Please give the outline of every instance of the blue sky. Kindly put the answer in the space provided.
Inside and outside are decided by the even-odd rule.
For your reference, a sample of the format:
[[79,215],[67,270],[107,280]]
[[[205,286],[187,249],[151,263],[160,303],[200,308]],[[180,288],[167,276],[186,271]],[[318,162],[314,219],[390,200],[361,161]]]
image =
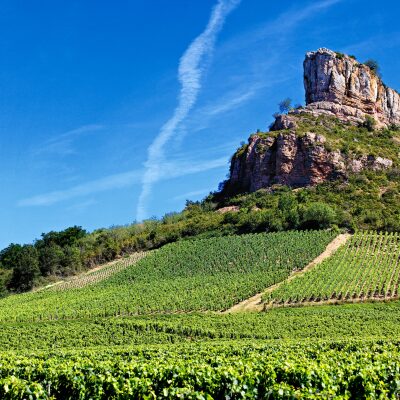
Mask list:
[[289,96],[297,103],[304,103],[302,64],[305,52],[323,47],[356,55],[362,61],[371,58],[379,60],[385,83],[400,90],[400,29],[398,23],[400,5],[395,0],[384,0],[379,3],[362,0],[329,0],[276,2],[260,0],[152,0],[146,1],[122,0],[115,2],[96,0],[63,2],[44,0],[39,3],[16,0],[3,0],[0,18],[0,177],[2,192],[0,199],[0,248],[14,242],[29,243],[43,232],[62,229],[77,224],[89,229],[129,223],[135,220],[182,209],[186,199],[198,200],[216,188],[228,173],[228,160],[238,145],[257,129],[266,129],[281,99]]

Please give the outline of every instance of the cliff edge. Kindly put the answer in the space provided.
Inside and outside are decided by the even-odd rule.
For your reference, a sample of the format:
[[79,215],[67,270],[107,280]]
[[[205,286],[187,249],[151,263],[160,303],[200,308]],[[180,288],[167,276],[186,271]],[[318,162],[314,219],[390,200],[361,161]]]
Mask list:
[[391,124],[400,124],[400,97],[399,93],[385,85],[375,71],[371,69],[366,65],[359,63],[355,58],[323,48],[313,52],[307,52],[304,62],[304,82],[306,102],[306,109],[312,112],[316,115],[321,114],[333,115],[344,121],[355,122],[362,122],[367,114],[376,120],[378,126],[387,126]]

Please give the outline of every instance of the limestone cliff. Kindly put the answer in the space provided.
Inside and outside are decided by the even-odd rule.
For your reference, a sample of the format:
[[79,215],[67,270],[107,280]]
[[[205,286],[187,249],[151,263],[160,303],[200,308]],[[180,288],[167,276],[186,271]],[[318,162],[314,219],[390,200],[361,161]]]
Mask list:
[[310,132],[300,137],[293,132],[283,132],[274,137],[264,137],[257,134],[251,136],[247,145],[243,147],[242,151],[234,156],[231,163],[230,177],[226,184],[226,188],[231,192],[249,191],[251,192],[277,184],[282,184],[294,187],[299,187],[318,184],[330,179],[345,178],[350,172],[359,172],[366,168],[380,170],[391,167],[393,161],[379,156],[368,155],[356,156],[343,154],[340,150],[328,150],[325,146],[326,137]]
[[[375,119],[378,129],[400,124],[400,96],[396,91],[385,86],[377,75],[368,67],[357,62],[354,58],[325,49],[307,53],[304,63],[304,82],[306,98],[306,106],[292,111],[287,115],[278,115],[269,133],[258,133],[251,136],[247,144],[242,146],[232,158],[229,178],[225,183],[225,190],[230,193],[242,191],[254,191],[277,184],[281,184],[298,187],[318,184],[330,179],[345,178],[352,172],[359,172],[366,168],[378,170],[391,168],[400,150],[398,143],[400,138],[391,138],[389,134],[385,144],[386,148],[381,148],[382,141],[374,141],[374,134],[356,126],[364,122],[367,115]],[[386,157],[389,151],[393,158]],[[390,151],[396,146],[397,151]]]
[[373,117],[380,126],[392,124],[400,124],[400,96],[398,92],[384,85],[381,79],[368,66],[361,64],[351,57],[322,48],[314,52],[308,52],[304,61],[304,82],[307,110],[314,111],[316,115],[320,113],[334,115],[342,120],[353,122],[360,122],[364,120],[366,115]]

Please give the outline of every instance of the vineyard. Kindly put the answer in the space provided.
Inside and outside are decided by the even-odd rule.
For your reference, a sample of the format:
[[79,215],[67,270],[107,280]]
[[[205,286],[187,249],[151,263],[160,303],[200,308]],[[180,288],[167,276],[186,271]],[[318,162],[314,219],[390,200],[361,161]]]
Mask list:
[[11,296],[0,301],[0,321],[33,321],[132,315],[153,313],[163,313],[224,310],[241,301],[286,278],[292,271],[301,269],[322,252],[336,234],[329,231],[319,231],[301,232],[293,231],[289,232],[221,237],[208,239],[180,241],[152,252],[132,265],[100,282],[85,286],[62,291],[46,290],[20,295]]
[[333,307],[325,305],[319,307],[283,308],[274,308],[265,313],[251,313],[225,314],[207,313],[177,314],[124,317],[117,317],[14,323],[2,323],[0,331],[0,351],[27,352],[40,350],[49,351],[57,349],[81,349],[120,346],[124,348],[128,346],[204,342],[217,342],[229,340],[298,340],[340,340],[344,338],[381,340],[400,337],[400,302],[393,301],[389,303],[378,302],[370,303],[347,304]]
[[72,289],[78,289],[95,283],[100,282],[108,278],[112,275],[125,269],[130,266],[131,266],[146,255],[146,253],[142,252],[140,253],[135,253],[121,260],[109,264],[101,267],[93,271],[90,271],[84,274],[73,277],[50,286],[43,289],[44,290],[58,291],[62,291]]
[[371,299],[389,299],[398,298],[399,294],[400,270],[400,235],[393,233],[379,233],[366,232],[356,234],[332,256],[313,269],[289,282],[281,284],[277,289],[265,295],[263,299],[267,306],[295,304],[313,302],[358,300]]
[[341,342],[293,344],[288,343],[272,344],[233,342],[210,344],[163,346],[156,348],[139,348],[119,350],[108,350],[38,353],[25,355],[0,354],[0,397],[4,399],[30,398],[51,399],[142,399],[161,398],[174,399],[178,398],[195,399],[252,399],[339,398],[343,399],[396,398],[400,390],[400,350],[398,342]]
[[376,302],[314,307],[272,307],[261,313],[217,313],[236,303],[277,283],[268,300],[274,304],[292,304],[294,300],[313,301],[336,298],[346,299],[378,297],[390,299],[397,296],[399,276],[399,234],[360,233],[353,236],[331,256],[309,270],[294,276],[332,244],[336,233],[327,231],[293,232],[247,235],[195,240],[184,240],[144,254],[140,253],[40,291],[11,296],[0,301],[0,399],[154,399],[240,399],[345,398],[349,399],[398,398],[400,394],[400,342],[393,339],[400,336],[400,301]]

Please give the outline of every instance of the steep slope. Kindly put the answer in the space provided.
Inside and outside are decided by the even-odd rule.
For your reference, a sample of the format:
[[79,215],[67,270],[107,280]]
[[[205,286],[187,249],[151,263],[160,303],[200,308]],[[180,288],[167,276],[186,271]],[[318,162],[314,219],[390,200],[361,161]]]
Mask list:
[[37,290],[61,291],[66,290],[80,288],[100,282],[125,269],[135,264],[139,260],[148,254],[145,252],[137,252],[139,253],[134,253],[124,258],[100,266],[86,272],[46,286]]

